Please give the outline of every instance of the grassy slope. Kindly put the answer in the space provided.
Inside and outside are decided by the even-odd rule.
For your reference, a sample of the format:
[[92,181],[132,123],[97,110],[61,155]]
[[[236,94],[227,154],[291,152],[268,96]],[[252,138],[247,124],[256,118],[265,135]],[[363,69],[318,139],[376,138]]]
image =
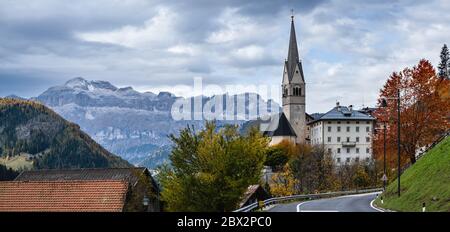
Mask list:
[[384,204],[381,204],[379,197],[375,202],[377,206],[398,211],[406,211],[410,212],[422,210],[422,203],[425,202],[427,211],[442,211],[450,212],[450,137],[447,137],[426,154],[412,166],[403,173],[401,177],[401,197],[397,198],[397,180],[393,181],[387,188],[385,193],[381,194],[384,198]]

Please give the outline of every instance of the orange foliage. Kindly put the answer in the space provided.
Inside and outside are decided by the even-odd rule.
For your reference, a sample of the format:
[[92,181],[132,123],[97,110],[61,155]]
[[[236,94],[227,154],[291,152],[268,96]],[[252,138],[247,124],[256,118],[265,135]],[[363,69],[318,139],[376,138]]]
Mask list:
[[[442,133],[450,129],[450,103],[448,95],[450,84],[448,80],[441,79],[437,76],[433,67],[429,61],[422,59],[418,65],[412,68],[406,68],[402,71],[393,73],[380,91],[379,104],[382,98],[393,98],[397,97],[397,90],[400,89],[401,123],[401,160],[403,164],[408,162],[415,163],[415,153],[421,148],[428,145],[438,138]],[[387,159],[391,167],[397,162],[397,99],[388,99],[388,107],[379,107],[375,114],[379,123],[386,122],[387,126],[386,140],[387,146]],[[375,135],[373,146],[377,159],[383,159],[383,130]]]

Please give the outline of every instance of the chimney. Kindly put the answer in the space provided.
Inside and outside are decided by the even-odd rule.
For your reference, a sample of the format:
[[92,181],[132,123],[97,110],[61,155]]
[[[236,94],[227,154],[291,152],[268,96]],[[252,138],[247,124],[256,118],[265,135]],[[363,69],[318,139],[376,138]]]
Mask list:
[[339,101],[337,101],[336,104],[337,107],[341,106],[340,105]]
[[353,106],[353,105],[349,105],[349,110],[351,113]]

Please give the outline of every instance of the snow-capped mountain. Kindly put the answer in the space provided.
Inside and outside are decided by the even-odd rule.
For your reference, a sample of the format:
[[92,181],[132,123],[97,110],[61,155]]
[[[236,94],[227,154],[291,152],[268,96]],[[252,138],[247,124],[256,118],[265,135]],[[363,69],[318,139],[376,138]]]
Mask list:
[[[191,124],[196,128],[202,128],[205,121],[197,120],[173,120],[171,113],[172,104],[179,99],[184,99],[167,92],[156,94],[149,92],[140,93],[131,87],[119,88],[106,81],[89,81],[80,77],[67,81],[64,85],[51,87],[35,99],[48,106],[68,120],[76,123],[95,140],[108,150],[126,159],[132,163],[153,168],[166,161],[171,148],[171,142],[167,135],[172,134],[177,134],[179,130]],[[226,98],[246,101],[245,107],[247,112],[255,109],[258,104],[268,104],[256,94],[247,94],[231,95],[221,95]],[[241,125],[245,120],[236,120],[218,121],[219,126],[230,123]],[[215,100],[216,96],[208,97],[198,96],[204,104]],[[279,107],[275,102],[271,107]]]

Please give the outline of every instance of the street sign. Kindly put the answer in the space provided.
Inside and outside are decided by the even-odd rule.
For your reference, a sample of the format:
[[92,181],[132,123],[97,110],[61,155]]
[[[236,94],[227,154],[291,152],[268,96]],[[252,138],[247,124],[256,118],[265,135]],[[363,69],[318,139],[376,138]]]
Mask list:
[[386,175],[385,173],[381,179],[383,181],[387,181],[388,180]]

